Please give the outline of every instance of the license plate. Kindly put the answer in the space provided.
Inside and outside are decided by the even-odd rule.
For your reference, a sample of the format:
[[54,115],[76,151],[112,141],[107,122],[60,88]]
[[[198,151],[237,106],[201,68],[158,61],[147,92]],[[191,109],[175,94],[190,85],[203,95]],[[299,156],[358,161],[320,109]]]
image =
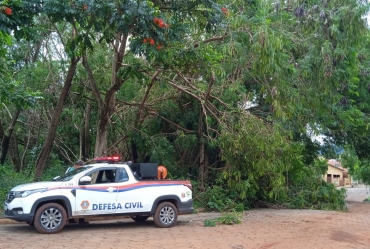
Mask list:
[[4,204],[4,211],[7,211],[8,209],[8,205],[6,204]]

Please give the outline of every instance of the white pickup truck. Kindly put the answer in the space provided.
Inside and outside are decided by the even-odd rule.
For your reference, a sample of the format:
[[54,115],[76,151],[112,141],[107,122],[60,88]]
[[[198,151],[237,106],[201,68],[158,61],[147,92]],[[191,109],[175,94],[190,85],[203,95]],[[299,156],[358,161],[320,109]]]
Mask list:
[[175,223],[179,214],[193,213],[192,187],[190,182],[186,180],[177,180],[157,179],[158,164],[134,164],[101,160],[101,162],[83,166],[60,177],[56,177],[53,181],[29,183],[14,187],[8,194],[4,205],[5,217],[32,225],[41,233],[52,234],[62,230],[68,219],[81,218],[90,218],[98,216],[115,216],[122,215],[129,216],[136,221],[144,221],[153,215],[154,223],[159,227],[172,227]]

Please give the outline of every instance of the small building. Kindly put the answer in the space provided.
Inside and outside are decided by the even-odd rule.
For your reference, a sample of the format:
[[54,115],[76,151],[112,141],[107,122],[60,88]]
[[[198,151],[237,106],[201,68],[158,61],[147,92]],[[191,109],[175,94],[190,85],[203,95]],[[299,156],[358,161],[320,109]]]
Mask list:
[[336,160],[332,159],[331,159],[329,160],[328,161],[328,169],[326,173],[323,177],[323,178],[325,182],[334,184],[336,186],[340,186],[351,185],[351,178],[349,174],[348,175],[348,170],[342,167],[340,162]]

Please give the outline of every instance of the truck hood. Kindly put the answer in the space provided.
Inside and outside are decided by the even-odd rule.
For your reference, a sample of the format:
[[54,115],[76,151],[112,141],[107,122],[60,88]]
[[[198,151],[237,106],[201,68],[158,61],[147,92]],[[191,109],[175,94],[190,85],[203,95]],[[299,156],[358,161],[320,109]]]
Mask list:
[[37,182],[25,184],[19,185],[13,188],[11,191],[22,191],[38,189],[46,188],[57,187],[63,184],[63,182],[47,181],[43,181],[45,182]]

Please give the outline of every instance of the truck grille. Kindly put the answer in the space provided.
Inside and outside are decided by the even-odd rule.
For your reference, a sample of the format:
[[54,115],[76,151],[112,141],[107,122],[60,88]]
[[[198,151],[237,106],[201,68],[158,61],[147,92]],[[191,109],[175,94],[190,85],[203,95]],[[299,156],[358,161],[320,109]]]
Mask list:
[[8,203],[9,203],[13,201],[15,197],[15,195],[13,191],[11,191],[7,194],[6,201]]

